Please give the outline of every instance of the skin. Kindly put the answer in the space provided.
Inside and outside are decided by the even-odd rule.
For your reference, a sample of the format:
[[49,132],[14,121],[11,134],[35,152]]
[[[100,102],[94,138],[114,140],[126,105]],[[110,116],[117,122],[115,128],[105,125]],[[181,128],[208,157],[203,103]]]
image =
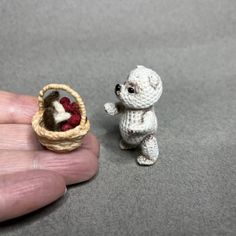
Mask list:
[[36,210],[45,206],[51,203],[64,195],[66,191],[66,186],[72,184],[76,184],[90,179],[97,174],[98,168],[99,143],[94,135],[90,133],[84,137],[83,144],[80,148],[72,152],[65,154],[59,154],[46,150],[39,144],[31,126],[31,120],[38,108],[37,103],[37,98],[0,91],[0,130],[2,135],[0,135],[0,222],[20,216]]

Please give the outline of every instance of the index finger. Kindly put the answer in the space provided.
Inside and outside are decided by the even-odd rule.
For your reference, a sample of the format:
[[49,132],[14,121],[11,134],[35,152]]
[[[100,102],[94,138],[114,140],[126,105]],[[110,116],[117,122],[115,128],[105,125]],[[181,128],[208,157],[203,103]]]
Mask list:
[[0,91],[0,123],[11,124],[13,123],[30,124],[33,116],[36,112],[38,108],[37,102],[37,98],[35,97],[24,95],[16,94],[8,92]]

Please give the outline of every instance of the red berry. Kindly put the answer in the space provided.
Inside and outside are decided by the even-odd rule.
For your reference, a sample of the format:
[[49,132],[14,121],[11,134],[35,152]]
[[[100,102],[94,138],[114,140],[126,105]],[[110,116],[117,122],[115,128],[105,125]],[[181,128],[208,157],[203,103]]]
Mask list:
[[67,97],[63,97],[60,99],[60,103],[63,104],[70,104],[70,99]]
[[71,114],[73,114],[80,115],[80,111],[77,109],[73,109],[71,112]]
[[72,112],[73,110],[72,105],[69,103],[65,103],[63,104],[62,104],[66,112]]
[[72,111],[72,114],[80,114],[79,105],[75,102],[74,101],[71,105],[72,109],[71,113]]
[[74,127],[72,125],[68,123],[64,123],[61,127],[61,131],[66,131],[71,129]]
[[76,102],[72,102],[71,104],[74,110],[75,109],[79,109],[79,104]]
[[72,115],[68,120],[67,122],[74,127],[80,124],[81,117],[80,114],[72,114]]

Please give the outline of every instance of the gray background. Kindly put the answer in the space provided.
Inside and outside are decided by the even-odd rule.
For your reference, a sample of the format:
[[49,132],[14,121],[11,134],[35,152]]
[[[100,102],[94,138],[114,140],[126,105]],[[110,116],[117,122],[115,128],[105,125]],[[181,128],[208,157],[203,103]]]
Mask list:
[[[68,83],[80,92],[86,104],[93,131],[101,142],[100,169],[98,176],[90,182],[70,187],[66,197],[48,207],[20,219],[4,224],[0,228],[1,235],[236,235],[236,182],[235,140],[236,62],[236,1],[218,0],[198,1],[194,0],[112,1],[107,0],[91,1],[61,0],[19,1],[1,0],[0,5],[0,85],[2,90],[36,95],[45,84],[52,82]],[[159,135],[160,159],[156,165],[146,168],[138,166],[135,161],[136,152],[118,150],[119,135],[117,125],[118,118],[113,119],[104,113],[103,104],[108,101],[115,101],[113,90],[115,84],[124,80],[130,70],[138,64],[142,64],[157,71],[163,79],[164,92],[156,107],[159,120]]]

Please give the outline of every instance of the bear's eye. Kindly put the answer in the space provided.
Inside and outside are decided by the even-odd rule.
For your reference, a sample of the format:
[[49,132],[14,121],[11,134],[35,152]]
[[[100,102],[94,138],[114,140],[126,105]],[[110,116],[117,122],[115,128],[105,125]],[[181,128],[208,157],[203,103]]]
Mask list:
[[128,87],[128,92],[130,93],[134,93],[135,92],[134,88],[130,87]]

